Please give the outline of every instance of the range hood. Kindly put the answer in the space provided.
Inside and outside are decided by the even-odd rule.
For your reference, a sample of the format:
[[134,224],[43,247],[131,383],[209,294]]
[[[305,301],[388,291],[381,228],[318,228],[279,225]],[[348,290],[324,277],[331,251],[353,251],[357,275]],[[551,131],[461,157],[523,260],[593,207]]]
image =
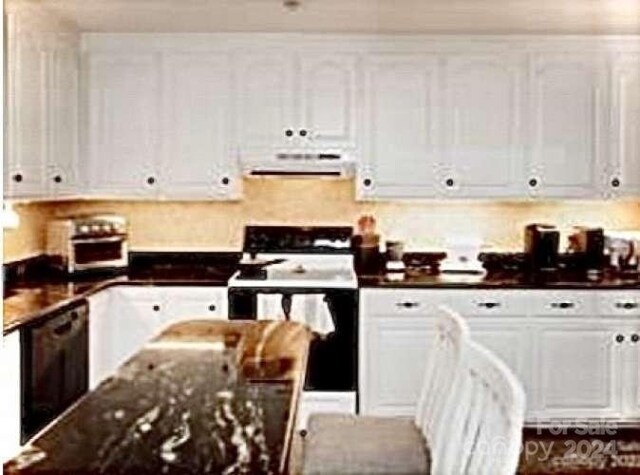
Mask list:
[[348,178],[354,176],[355,166],[352,158],[341,151],[303,152],[287,152],[280,152],[271,157],[255,157],[245,159],[242,163],[243,175],[250,177],[281,177],[334,178]]

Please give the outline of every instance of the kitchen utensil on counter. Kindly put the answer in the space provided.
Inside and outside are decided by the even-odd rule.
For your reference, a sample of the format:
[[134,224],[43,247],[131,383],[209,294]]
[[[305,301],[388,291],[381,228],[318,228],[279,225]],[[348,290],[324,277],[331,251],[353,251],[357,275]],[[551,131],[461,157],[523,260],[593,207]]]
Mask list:
[[404,249],[404,243],[401,241],[388,241],[385,243],[386,251],[386,263],[385,267],[386,273],[386,278],[389,280],[403,280],[406,267],[403,261]]
[[472,237],[456,237],[447,239],[445,244],[446,250],[446,257],[443,261],[440,267],[442,272],[450,273],[473,274],[483,274],[485,270],[478,258],[482,245],[481,239]]
[[532,272],[552,272],[557,271],[558,267],[559,242],[560,236],[559,232],[554,225],[538,224],[530,224],[525,227],[524,244],[528,270]]
[[605,253],[608,257],[610,267],[619,272],[626,273],[636,273],[640,272],[640,231],[608,231],[604,237],[604,241]]
[[574,233],[569,236],[569,251],[574,253],[578,260],[579,265],[589,272],[595,272],[602,271],[604,264],[604,232],[602,228],[595,227],[575,226]]
[[242,260],[238,262],[239,278],[243,279],[254,278],[260,276],[265,272],[265,268],[271,265],[286,262],[286,258],[264,259],[256,258],[245,254]]
[[354,257],[354,267],[357,273],[363,275],[379,274],[383,261],[380,251],[380,235],[375,233],[376,227],[375,217],[369,215],[365,215],[359,218],[357,226],[358,228],[358,234],[354,235],[352,239],[352,250]]

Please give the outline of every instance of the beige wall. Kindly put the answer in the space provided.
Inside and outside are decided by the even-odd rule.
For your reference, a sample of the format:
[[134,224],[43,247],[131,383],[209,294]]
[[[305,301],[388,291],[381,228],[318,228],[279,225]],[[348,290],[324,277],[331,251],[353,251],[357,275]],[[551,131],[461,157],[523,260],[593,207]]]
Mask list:
[[521,249],[523,225],[532,222],[549,222],[567,228],[575,224],[598,225],[613,229],[640,229],[640,201],[624,202],[572,202],[514,203],[490,201],[454,202],[359,203],[355,201],[352,181],[284,180],[245,180],[244,199],[238,202],[157,202],[125,201],[82,201],[20,205],[15,207],[22,220],[19,229],[4,231],[4,258],[9,261],[43,250],[45,222],[51,217],[86,212],[113,212],[125,214],[130,220],[131,244],[133,249],[168,248],[211,249],[239,249],[244,224],[340,224],[353,225],[361,214],[370,213],[376,216],[380,230],[385,237],[405,240],[409,249],[424,249],[442,247],[449,236],[479,236],[489,247],[514,250]]

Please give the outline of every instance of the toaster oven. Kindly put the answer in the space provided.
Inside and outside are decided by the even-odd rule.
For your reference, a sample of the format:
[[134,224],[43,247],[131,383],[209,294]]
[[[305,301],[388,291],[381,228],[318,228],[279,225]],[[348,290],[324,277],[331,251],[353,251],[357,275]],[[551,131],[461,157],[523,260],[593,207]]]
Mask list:
[[68,273],[75,273],[85,271],[117,270],[128,266],[128,252],[127,223],[125,217],[113,215],[92,215],[52,220],[47,227],[47,252],[54,266]]

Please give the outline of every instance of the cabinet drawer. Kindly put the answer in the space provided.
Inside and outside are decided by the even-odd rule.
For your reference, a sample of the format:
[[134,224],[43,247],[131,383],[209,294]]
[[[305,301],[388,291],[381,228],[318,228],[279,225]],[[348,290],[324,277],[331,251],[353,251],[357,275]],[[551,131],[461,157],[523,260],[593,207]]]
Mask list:
[[529,291],[529,314],[537,316],[552,316],[556,315],[575,316],[582,316],[595,315],[596,311],[596,294],[592,291],[573,291],[566,290],[562,291]]
[[528,295],[525,291],[511,290],[506,291],[496,290],[465,290],[461,291],[448,292],[443,303],[463,316],[483,315],[484,316],[500,315],[517,316],[526,316],[527,312],[529,299]]
[[597,311],[598,315],[625,316],[629,316],[640,317],[640,291],[602,291],[597,293]]
[[385,289],[383,290],[369,290],[361,291],[361,297],[363,313],[365,317],[371,315],[383,315],[387,316],[398,315],[433,315],[439,304],[446,302],[446,290],[425,290]]
[[169,287],[167,288],[162,288],[162,295],[165,309],[168,319],[172,322],[191,319],[221,319],[227,317],[227,294],[226,287]]

